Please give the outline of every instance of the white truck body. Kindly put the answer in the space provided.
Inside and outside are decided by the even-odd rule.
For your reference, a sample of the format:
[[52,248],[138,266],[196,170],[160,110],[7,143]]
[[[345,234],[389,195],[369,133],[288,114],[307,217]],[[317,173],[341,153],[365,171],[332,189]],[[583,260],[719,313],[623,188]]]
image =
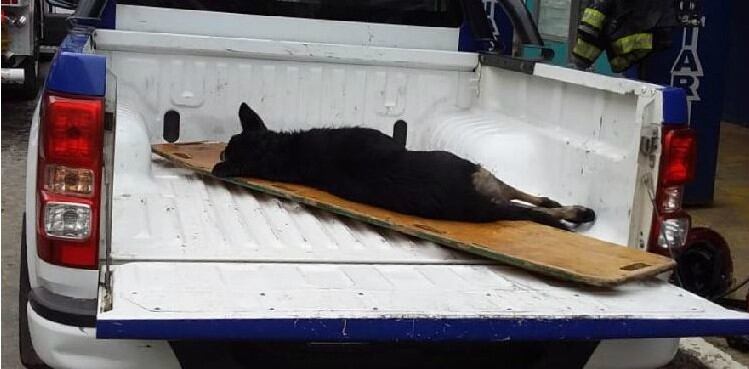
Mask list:
[[[106,109],[115,113],[114,133],[107,139],[114,152],[107,162],[112,175],[104,193],[99,270],[79,270],[52,265],[37,257],[34,237],[27,238],[30,287],[77,299],[99,299],[96,328],[71,328],[49,321],[29,308],[29,324],[36,352],[51,366],[76,368],[179,367],[165,339],[302,339],[288,324],[313,325],[321,321],[333,326],[312,326],[309,340],[350,340],[487,339],[605,339],[589,362],[587,368],[651,368],[665,364],[674,356],[680,334],[700,335],[726,322],[741,322],[747,316],[730,312],[661,280],[633,283],[609,290],[591,289],[553,281],[413,238],[228,185],[173,166],[152,154],[149,145],[163,142],[163,113],[174,110],[180,113],[179,143],[200,140],[226,141],[239,130],[237,111],[240,102],[248,102],[274,131],[357,125],[391,133],[398,118],[408,122],[407,148],[423,150],[448,150],[481,164],[509,184],[568,203],[592,207],[599,217],[583,234],[640,249],[647,244],[653,209],[644,178],[656,181],[658,164],[640,152],[641,137],[657,133],[663,121],[663,93],[659,86],[539,64],[530,75],[480,63],[478,54],[456,52],[458,30],[217,13],[118,5],[116,29],[94,32],[90,51],[107,57]],[[38,219],[35,201],[38,117],[33,121],[28,160],[27,219]],[[456,328],[444,338],[421,326],[434,321],[455,322]],[[380,320],[386,328],[370,329],[357,323]],[[27,222],[28,235],[36,234],[35,221]],[[478,328],[492,324],[499,328],[489,333]],[[581,322],[588,328],[576,331],[570,327]]]

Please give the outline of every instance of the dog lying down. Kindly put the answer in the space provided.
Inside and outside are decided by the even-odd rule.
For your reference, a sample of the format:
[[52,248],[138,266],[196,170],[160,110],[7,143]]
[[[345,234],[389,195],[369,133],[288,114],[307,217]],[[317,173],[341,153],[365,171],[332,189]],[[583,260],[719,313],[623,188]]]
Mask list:
[[232,137],[212,171],[217,177],[250,177],[305,185],[326,191],[342,198],[424,218],[474,222],[489,222],[499,220],[527,220],[567,230],[573,225],[595,220],[594,210],[580,206],[563,206],[549,198],[530,195],[505,184],[479,165],[444,151],[409,151],[390,137],[374,129],[362,128],[326,128],[289,132],[275,132],[267,129],[263,120],[244,102],[238,111],[243,132]]

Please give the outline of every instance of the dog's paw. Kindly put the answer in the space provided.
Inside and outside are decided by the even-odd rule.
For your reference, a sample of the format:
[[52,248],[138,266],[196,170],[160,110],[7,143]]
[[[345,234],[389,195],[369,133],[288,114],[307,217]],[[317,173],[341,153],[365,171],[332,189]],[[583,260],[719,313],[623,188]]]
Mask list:
[[560,203],[550,199],[551,198],[545,197],[540,197],[541,201],[538,205],[538,206],[546,208],[559,208],[563,206]]
[[586,223],[595,221],[596,217],[594,210],[581,206],[573,206],[572,208],[574,209],[573,216],[565,220],[575,223]]

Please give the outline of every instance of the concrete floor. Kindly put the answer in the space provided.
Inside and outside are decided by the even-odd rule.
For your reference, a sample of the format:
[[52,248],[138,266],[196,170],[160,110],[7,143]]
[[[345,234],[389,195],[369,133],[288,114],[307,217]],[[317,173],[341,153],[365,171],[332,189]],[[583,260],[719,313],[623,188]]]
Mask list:
[[[17,307],[20,228],[23,208],[25,181],[25,159],[30,117],[34,108],[34,101],[8,100],[5,95],[2,104],[2,302],[2,358],[0,367],[10,369],[22,368],[18,359],[17,332]],[[749,128],[723,123],[722,130],[715,206],[708,208],[690,209],[695,225],[710,226],[723,234],[732,247],[736,277],[741,278],[749,275]],[[668,368],[673,369],[713,367],[700,365],[685,349]],[[749,365],[749,355],[726,349],[723,339],[708,339],[719,346],[744,365]],[[745,289],[737,294],[745,296]]]
[[2,154],[2,217],[1,223],[2,253],[2,356],[1,367],[11,369],[22,368],[18,356],[18,334],[17,325],[18,319],[17,308],[20,252],[21,221],[24,208],[25,171],[27,143],[31,116],[35,105],[33,101],[19,101],[9,100],[4,96],[2,103],[2,136],[1,140]]
[[[749,275],[749,128],[729,123],[722,123],[721,130],[718,164],[715,186],[716,187],[714,204],[710,207],[692,208],[688,210],[692,217],[693,226],[707,226],[719,232],[726,240],[731,248],[734,268],[734,278],[741,281]],[[713,338],[707,340],[732,355],[734,359],[749,367],[749,353],[741,353],[726,346],[724,339]],[[746,286],[730,296],[742,300],[748,294]]]

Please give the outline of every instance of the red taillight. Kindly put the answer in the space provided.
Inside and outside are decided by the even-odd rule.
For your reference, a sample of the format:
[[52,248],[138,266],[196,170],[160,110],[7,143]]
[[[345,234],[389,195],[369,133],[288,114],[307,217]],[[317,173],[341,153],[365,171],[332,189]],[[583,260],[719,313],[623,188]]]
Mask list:
[[5,5],[17,5],[19,2],[19,0],[2,0],[0,3],[0,4]]
[[691,129],[679,127],[663,129],[662,150],[659,178],[656,191],[655,206],[648,247],[649,251],[672,257],[673,249],[678,249],[684,246],[691,223],[691,218],[682,208],[682,199],[684,188],[684,184],[693,179],[694,175],[696,154],[696,136]]
[[103,129],[104,107],[102,99],[77,96],[64,96],[48,94],[43,97],[42,122],[40,126],[40,148],[37,172],[38,213],[37,246],[39,257],[52,264],[79,268],[96,269],[98,262],[100,190],[102,176],[103,154]]
[[694,133],[691,129],[684,128],[665,131],[663,145],[661,181],[664,186],[682,185],[693,179],[695,170],[696,148],[696,137]]
[[47,160],[60,164],[90,166],[100,161],[103,136],[103,110],[102,101],[98,99],[92,100],[47,95],[45,103],[44,120],[44,153]]

